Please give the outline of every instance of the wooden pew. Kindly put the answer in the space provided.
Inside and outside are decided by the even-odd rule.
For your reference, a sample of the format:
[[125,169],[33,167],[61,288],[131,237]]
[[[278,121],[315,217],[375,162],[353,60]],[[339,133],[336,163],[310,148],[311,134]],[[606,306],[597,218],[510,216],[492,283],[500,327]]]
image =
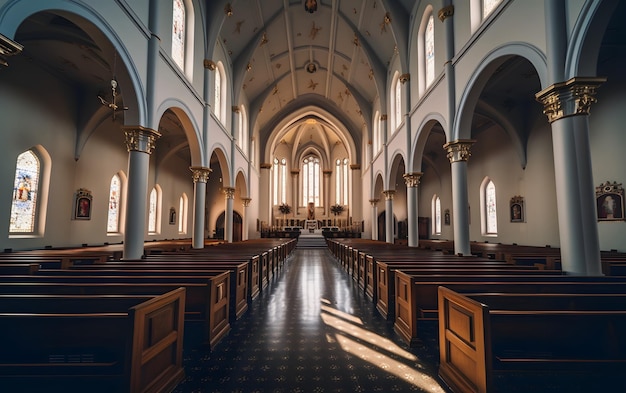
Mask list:
[[0,389],[7,392],[22,391],[47,391],[66,390],[98,392],[169,392],[184,378],[182,362],[183,311],[185,300],[185,288],[179,288],[164,294],[155,296],[124,296],[104,298],[100,296],[0,296]]
[[583,374],[595,391],[622,391],[626,385],[626,378],[623,372],[626,365],[626,340],[622,334],[626,329],[626,295],[584,294],[461,294],[440,286],[439,298],[440,376],[456,392],[490,393],[498,390],[494,383],[494,377],[522,372],[530,385],[536,375],[550,375],[552,382],[558,385],[559,377],[568,378]]
[[97,274],[83,275],[10,275],[0,276],[0,293],[29,293],[24,289],[34,284],[41,285],[49,285],[56,284],[57,288],[54,293],[74,293],[75,289],[65,289],[73,287],[80,287],[81,294],[106,294],[105,290],[111,290],[111,287],[117,286],[120,294],[163,293],[163,288],[170,288],[174,285],[187,288],[187,295],[185,301],[185,319],[191,323],[198,332],[201,341],[207,343],[212,349],[230,330],[229,314],[230,304],[229,300],[230,274],[226,271],[209,274],[202,275],[197,272],[190,276],[175,275],[148,276],[142,275],[131,276],[117,275],[106,276]]
[[467,275],[443,275],[425,276],[414,275],[413,272],[397,271],[396,276],[397,288],[395,306],[395,316],[394,329],[411,347],[424,339],[419,329],[438,319],[437,299],[439,286],[444,286],[460,292],[475,292],[483,290],[492,292],[555,293],[561,292],[574,293],[626,293],[626,278],[545,275],[539,274],[528,275],[494,274],[481,276]]
[[184,261],[160,255],[156,256],[150,256],[147,260],[131,261],[130,260],[110,262],[94,265],[78,265],[69,270],[108,272],[123,271],[134,275],[144,273],[145,275],[166,274],[179,274],[189,275],[195,272],[201,273],[215,271],[230,271],[230,316],[231,322],[241,317],[248,310],[249,293],[249,289],[251,285],[249,278],[249,265],[248,261],[213,261],[209,262],[188,260]]

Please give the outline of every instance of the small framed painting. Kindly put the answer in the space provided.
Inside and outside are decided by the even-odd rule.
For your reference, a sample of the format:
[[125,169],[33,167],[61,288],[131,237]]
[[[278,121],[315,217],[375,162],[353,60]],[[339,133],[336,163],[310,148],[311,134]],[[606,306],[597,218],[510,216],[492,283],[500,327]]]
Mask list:
[[624,191],[621,183],[611,182],[607,181],[606,183],[602,184],[596,188],[597,217],[598,221],[611,221],[624,220]]
[[510,222],[524,222],[525,218],[524,205],[524,198],[521,196],[514,196],[510,202]]
[[92,200],[92,195],[90,191],[82,188],[76,191],[75,198],[74,219],[79,220],[90,220],[91,216]]

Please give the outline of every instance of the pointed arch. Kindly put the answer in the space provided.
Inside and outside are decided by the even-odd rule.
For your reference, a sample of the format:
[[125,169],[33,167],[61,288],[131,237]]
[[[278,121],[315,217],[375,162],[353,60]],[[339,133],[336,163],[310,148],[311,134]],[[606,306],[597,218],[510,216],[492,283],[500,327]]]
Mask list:
[[497,236],[498,232],[497,217],[496,188],[495,183],[489,177],[485,177],[482,182],[480,188],[480,193],[481,227],[482,236]]

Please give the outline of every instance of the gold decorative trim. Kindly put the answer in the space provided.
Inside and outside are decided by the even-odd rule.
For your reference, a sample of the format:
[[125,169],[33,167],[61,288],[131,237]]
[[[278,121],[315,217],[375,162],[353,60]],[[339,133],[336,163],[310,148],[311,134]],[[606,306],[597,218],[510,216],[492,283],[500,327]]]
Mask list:
[[261,169],[270,169],[272,168],[272,164],[268,163],[261,163],[260,166]]
[[406,186],[409,188],[417,188],[420,182],[420,179],[423,174],[422,172],[415,172],[413,173],[407,173],[403,174],[403,177],[405,181]]
[[295,169],[293,170],[291,170],[291,174],[294,175],[299,175],[300,171],[301,170]]
[[240,107],[238,106],[232,106],[232,112],[236,113],[240,113]]
[[204,67],[205,68],[211,70],[209,71],[213,71],[216,69],[217,65],[216,63],[211,60],[207,59],[205,59],[203,63]]
[[443,21],[449,17],[453,16],[454,14],[454,5],[450,5],[443,8],[438,11],[438,17],[442,23]]
[[334,172],[331,170],[323,170],[323,174],[327,176],[329,176]]
[[243,197],[241,199],[243,206],[247,208],[250,204],[252,200],[252,198],[248,197]]
[[225,194],[227,199],[234,199],[234,197],[236,189],[232,187],[224,187],[223,190],[224,194]]
[[543,113],[547,116],[549,122],[551,123],[562,118],[579,115],[589,115],[591,105],[597,102],[595,96],[597,88],[606,81],[606,78],[598,77],[575,77],[564,82],[556,83],[535,94],[536,100],[544,105]]
[[399,76],[399,81],[403,84],[409,81],[410,81],[410,73],[406,73]]
[[384,194],[385,198],[385,200],[393,200],[396,192],[396,190],[385,190],[381,192]]
[[388,115],[387,114],[383,114],[380,116],[380,120],[383,121],[387,121],[388,117]]
[[199,167],[189,167],[189,168],[192,172],[192,176],[194,184],[199,182],[206,183],[207,183],[209,176],[212,171],[210,168],[201,166]]
[[135,151],[143,152],[151,155],[155,148],[155,143],[157,139],[161,137],[161,134],[155,130],[139,126],[131,126],[123,128],[125,135],[125,141],[128,152]]
[[350,167],[351,170],[359,170],[361,169],[361,165],[359,164],[351,164]]
[[378,204],[378,203],[380,200],[381,199],[377,199],[373,198],[375,199],[370,199],[369,201],[373,208],[374,207]]
[[447,152],[447,156],[451,163],[462,161],[467,161],[471,155],[471,145],[477,141],[473,140],[454,140],[456,141],[449,142],[443,145],[443,147]]

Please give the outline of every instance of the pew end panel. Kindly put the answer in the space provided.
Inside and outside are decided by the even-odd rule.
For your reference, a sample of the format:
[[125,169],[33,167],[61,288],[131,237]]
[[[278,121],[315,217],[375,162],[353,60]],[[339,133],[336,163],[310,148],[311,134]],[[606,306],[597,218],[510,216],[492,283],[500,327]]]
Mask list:
[[454,392],[486,393],[491,384],[490,375],[486,372],[492,362],[490,343],[485,341],[482,331],[490,331],[487,314],[488,310],[487,306],[458,294],[444,287],[439,287],[439,345],[440,359],[439,374],[443,381],[451,387]]

